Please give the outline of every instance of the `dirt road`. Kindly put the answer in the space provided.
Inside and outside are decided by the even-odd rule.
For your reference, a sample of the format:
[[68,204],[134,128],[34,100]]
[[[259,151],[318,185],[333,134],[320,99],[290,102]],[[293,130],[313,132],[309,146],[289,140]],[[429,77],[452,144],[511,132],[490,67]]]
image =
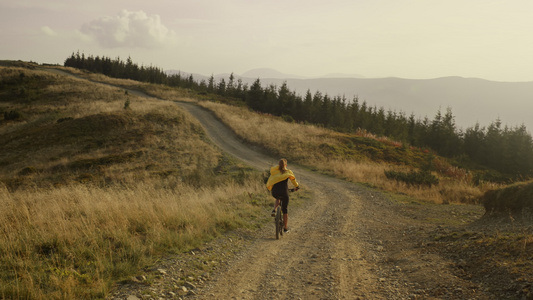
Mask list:
[[[362,297],[372,294],[390,294],[382,289],[377,274],[373,271],[373,265],[364,257],[373,254],[372,248],[376,247],[362,243],[364,230],[360,224],[364,213],[360,199],[364,193],[356,186],[323,176],[318,175],[291,165],[290,167],[297,175],[298,180],[307,187],[313,187],[313,201],[309,203],[295,215],[291,215],[290,224],[292,231],[279,241],[275,241],[272,228],[267,228],[263,238],[251,244],[245,253],[231,263],[231,267],[207,286],[199,297],[208,296],[219,299],[309,299],[316,298],[323,299],[344,298],[349,299],[358,295]],[[212,114],[192,104],[179,104],[188,110],[203,124],[213,141],[225,151],[260,170],[267,170],[276,159],[260,154],[241,143],[234,134],[214,118]]]
[[[290,222],[291,232],[278,241],[273,238],[272,226],[268,226],[242,251],[229,262],[227,267],[194,293],[196,298],[227,299],[433,299],[490,299],[481,288],[454,275],[455,264],[425,250],[425,235],[432,227],[421,227],[416,220],[418,214],[439,214],[439,211],[403,211],[405,207],[388,199],[383,193],[358,185],[315,173],[290,164],[300,182],[313,192],[313,199],[295,212],[291,211]],[[225,151],[260,170],[266,170],[277,158],[269,157],[247,147],[209,112],[193,104],[179,103],[202,123],[212,140]]]

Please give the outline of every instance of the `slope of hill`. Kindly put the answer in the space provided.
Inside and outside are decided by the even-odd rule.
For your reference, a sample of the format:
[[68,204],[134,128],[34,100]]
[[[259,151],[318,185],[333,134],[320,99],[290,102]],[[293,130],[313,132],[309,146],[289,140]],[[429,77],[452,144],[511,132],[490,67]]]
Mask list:
[[[45,182],[55,178],[47,184],[65,184],[76,180],[76,176],[93,178],[100,184],[109,184],[116,180],[124,182],[116,177],[118,172],[124,177],[132,176],[137,168],[144,169],[150,164],[151,174],[168,173],[168,168],[183,168],[175,164],[180,156],[192,150],[182,149],[167,157],[168,161],[163,161],[163,150],[153,149],[153,140],[156,135],[166,142],[159,144],[160,149],[175,148],[185,140],[198,139],[199,128],[192,124],[187,131],[183,130],[180,139],[169,135],[171,131],[161,129],[160,122],[171,128],[185,122],[193,122],[178,112],[171,114],[163,107],[144,112],[140,112],[134,107],[150,105],[137,96],[128,94],[122,89],[93,84],[87,85],[74,78],[69,78],[62,83],[59,77],[46,72],[12,68],[2,68],[0,90],[2,100],[0,104],[0,142],[3,150],[0,154],[0,162],[4,184],[10,189],[16,190],[18,185],[23,184],[27,179],[34,184],[38,183],[37,178],[42,178]],[[205,162],[206,166],[215,167],[218,154],[213,150],[209,150],[207,144],[199,142],[194,148],[210,153],[213,159]],[[16,175],[30,170],[32,174],[31,178]],[[145,156],[150,151],[150,157]]]
[[[191,116],[171,103],[136,95],[133,91],[49,72],[34,64],[17,63],[18,67],[0,67],[0,205],[3,209],[0,217],[0,299],[103,299],[113,283],[130,277],[162,255],[186,251],[228,230],[256,226],[267,219],[261,213],[266,202],[260,173],[242,165],[223,153],[206,139],[203,129]],[[239,205],[240,211],[230,209]]]

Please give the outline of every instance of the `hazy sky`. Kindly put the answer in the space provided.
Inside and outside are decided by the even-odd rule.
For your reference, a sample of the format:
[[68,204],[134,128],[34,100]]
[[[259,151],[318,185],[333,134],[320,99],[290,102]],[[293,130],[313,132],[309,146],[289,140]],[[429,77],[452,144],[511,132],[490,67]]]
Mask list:
[[498,81],[533,81],[533,0],[267,0],[76,0],[0,0],[0,59],[31,60],[40,63],[62,63],[73,52],[78,51],[94,55],[126,59],[129,55],[135,63],[208,75],[222,73],[241,74],[253,68],[272,68],[284,73],[314,77],[332,73],[359,74],[369,78],[390,76],[413,79],[420,79],[450,76],[475,77]]

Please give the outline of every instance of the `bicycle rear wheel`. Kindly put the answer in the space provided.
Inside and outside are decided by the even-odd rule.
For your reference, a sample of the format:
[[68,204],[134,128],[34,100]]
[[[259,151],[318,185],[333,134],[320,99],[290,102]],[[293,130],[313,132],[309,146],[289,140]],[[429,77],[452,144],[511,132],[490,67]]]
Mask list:
[[278,206],[276,212],[275,220],[276,240],[277,238],[278,240],[283,233],[283,220],[282,215],[281,208],[282,207]]

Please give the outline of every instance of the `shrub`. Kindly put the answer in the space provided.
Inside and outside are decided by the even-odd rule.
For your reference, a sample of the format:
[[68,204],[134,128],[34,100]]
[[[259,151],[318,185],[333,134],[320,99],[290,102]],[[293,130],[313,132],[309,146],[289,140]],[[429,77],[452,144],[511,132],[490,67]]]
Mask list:
[[390,171],[385,171],[385,176],[389,179],[404,182],[409,185],[417,185],[419,186],[424,185],[430,187],[439,183],[439,179],[428,171],[412,171],[408,172]]
[[37,169],[34,167],[31,166],[23,168],[20,172],[19,170],[19,175],[23,175],[22,176],[33,174],[37,172]]
[[533,182],[528,182],[526,183],[518,183],[502,189],[492,190],[487,191],[481,198],[487,215],[501,215],[506,217],[510,214],[516,217],[526,215],[530,217],[533,210]]
[[19,120],[23,118],[23,116],[21,112],[14,110],[12,110],[8,112],[4,112],[4,120]]
[[473,181],[475,185],[480,185],[484,183],[485,182],[489,182],[501,184],[508,184],[512,183],[513,179],[511,175],[503,174],[497,171],[491,170],[487,170],[485,171],[479,171],[475,173],[473,177]]
[[292,116],[288,115],[282,115],[282,119],[286,122],[290,123],[294,123],[295,121]]
[[74,119],[75,118],[69,117],[64,117],[66,118],[61,118],[57,120],[57,123],[61,123],[66,121],[70,121]]

